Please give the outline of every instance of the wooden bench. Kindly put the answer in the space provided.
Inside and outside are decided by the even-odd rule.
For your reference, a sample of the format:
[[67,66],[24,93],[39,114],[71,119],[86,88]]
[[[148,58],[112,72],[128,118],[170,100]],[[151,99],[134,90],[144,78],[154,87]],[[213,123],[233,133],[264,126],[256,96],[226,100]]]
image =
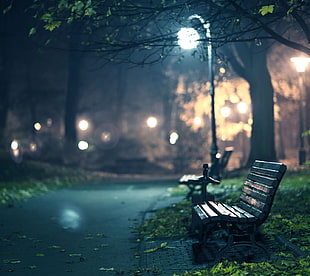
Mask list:
[[[229,258],[235,258],[238,252],[244,255],[244,259],[251,259],[257,252],[257,250],[262,250],[268,255],[266,248],[257,241],[258,228],[267,218],[270,212],[275,194],[282,178],[286,170],[286,166],[282,163],[262,161],[256,160],[252,166],[250,172],[245,181],[237,204],[231,205],[221,202],[209,201],[193,206],[193,227],[198,230],[199,238],[198,248],[205,252],[208,247],[212,244],[213,249],[217,245],[214,257],[218,260]],[[221,239],[218,239],[220,233]]]
[[[202,202],[208,200],[213,197],[211,195],[207,193],[207,185],[211,183],[215,184],[219,184],[221,182],[218,180],[214,179],[208,175],[208,164],[203,164],[203,174],[199,176],[195,175],[184,175],[180,178],[179,182],[180,184],[184,184],[189,188],[189,192],[187,193],[186,198],[188,199],[192,198],[192,202],[199,203],[197,202]],[[198,196],[197,199],[193,199],[194,192],[198,192]]]
[[[219,184],[220,180],[213,178],[209,176],[209,169],[208,164],[203,164],[203,174],[198,176],[193,174],[188,174],[184,175],[179,179],[179,183],[185,185],[190,189],[186,197],[188,199],[192,198],[192,201],[198,203],[197,200],[204,201],[208,200],[208,199],[212,198],[212,195],[208,194],[206,190],[207,185],[211,183],[214,184]],[[231,155],[234,149],[233,147],[226,147],[221,158],[217,161],[219,162],[218,167],[219,173],[221,177],[227,165]],[[195,192],[200,194],[198,198],[193,200],[193,196]]]

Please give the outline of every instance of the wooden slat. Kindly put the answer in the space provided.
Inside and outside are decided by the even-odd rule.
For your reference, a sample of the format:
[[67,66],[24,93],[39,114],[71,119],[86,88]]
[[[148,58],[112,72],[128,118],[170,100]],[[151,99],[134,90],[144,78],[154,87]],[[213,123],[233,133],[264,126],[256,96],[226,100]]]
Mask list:
[[201,220],[204,221],[208,219],[209,218],[201,208],[199,205],[197,205],[193,207],[194,209],[194,210]]
[[284,170],[286,166],[284,164],[277,162],[264,161],[260,160],[255,160],[252,166],[252,167],[256,167],[268,169],[280,171]]
[[268,176],[277,178],[280,180],[281,180],[286,170],[286,165],[276,162],[271,162],[256,160],[253,164],[251,171]]
[[252,167],[251,170],[252,173],[254,173],[266,176],[268,177],[280,179],[282,176],[283,172],[276,170],[267,169],[263,168],[256,167]]
[[194,181],[198,181],[201,176],[194,175],[192,174],[187,174],[189,175],[184,175],[180,178],[179,183],[185,183],[185,184],[189,181],[193,180]]
[[203,210],[209,217],[214,217],[212,218],[218,217],[218,214],[212,210],[208,204],[206,203],[200,205]]
[[208,205],[218,213],[218,215],[226,217],[221,219],[223,219],[231,221],[235,220],[235,222],[238,218],[237,216],[224,206],[217,202],[212,201],[208,201]]
[[279,182],[277,179],[252,173],[249,173],[248,177],[247,175],[247,179],[252,181],[255,182],[256,182],[270,186],[277,187],[277,186]]
[[244,216],[246,217],[249,222],[256,220],[256,217],[252,214],[243,209],[238,206],[231,206],[235,211],[236,209],[236,212],[240,213]]
[[207,206],[209,205],[205,203],[203,204],[199,204],[195,206],[194,207],[195,212],[196,212],[203,222],[206,223],[209,221],[211,221],[218,220],[219,218],[218,214],[209,207],[211,206]]
[[249,196],[254,197],[256,199],[265,203],[270,202],[270,196],[268,194],[260,192],[261,191],[254,190],[246,186],[244,186],[242,190],[243,192]]
[[265,185],[260,183],[257,183],[247,180],[244,182],[244,186],[248,187],[252,189],[255,189],[261,192],[268,194],[274,190],[274,188],[270,186]]
[[249,213],[256,217],[256,219],[262,219],[264,214],[265,213],[261,210],[255,208],[251,205],[250,205],[243,201],[240,201],[239,204],[241,208],[242,209],[243,209]]
[[264,209],[266,205],[265,203],[254,198],[246,195],[245,194],[241,194],[240,196],[240,200],[250,205],[259,210],[264,210]]
[[245,213],[244,209],[242,212],[239,210],[235,208],[234,207],[224,203],[221,204],[226,207],[231,212],[235,214],[237,218],[237,222],[243,223],[246,222],[250,222],[252,217],[252,219],[254,219],[256,218],[252,215],[248,213],[247,212],[247,216],[243,213]]
[[246,219],[246,218],[243,214],[239,213],[230,206],[226,204],[220,202],[216,202],[216,204],[217,204],[219,208],[227,210],[223,212],[228,212],[229,217],[230,215],[231,221],[238,221]]

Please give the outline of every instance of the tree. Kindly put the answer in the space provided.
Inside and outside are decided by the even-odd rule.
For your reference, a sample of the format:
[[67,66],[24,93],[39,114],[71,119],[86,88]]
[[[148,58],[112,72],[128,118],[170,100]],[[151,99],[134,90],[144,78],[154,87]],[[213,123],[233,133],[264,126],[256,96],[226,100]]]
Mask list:
[[[2,148],[2,144],[4,147],[4,132],[6,125],[8,111],[9,107],[8,86],[9,72],[10,72],[9,68],[8,55],[8,35],[6,31],[6,28],[8,24],[8,18],[5,14],[0,14],[0,35],[1,39],[0,50],[0,99],[1,97],[0,106],[0,144],[1,144],[0,148]],[[0,8],[2,11],[2,1],[0,4]]]
[[255,42],[244,42],[242,43],[236,43],[231,46],[233,54],[230,54],[229,59],[230,63],[237,74],[248,82],[250,87],[250,93],[252,105],[252,113],[253,121],[250,145],[250,153],[247,164],[249,167],[255,159],[276,160],[276,154],[274,136],[274,92],[269,71],[267,65],[267,58],[270,47],[269,43],[265,42],[258,46],[257,46]]
[[[275,40],[287,46],[310,55],[310,48],[309,9],[310,4],[308,0],[278,0],[268,1],[226,0],[208,1],[198,0],[184,1],[166,0],[160,1],[142,0],[132,1],[126,0],[104,1],[76,0],[62,0],[54,1],[34,0],[31,9],[34,17],[38,19],[38,26],[31,28],[30,34],[35,34],[40,27],[52,31],[58,29],[62,26],[78,21],[83,22],[84,27],[80,30],[85,34],[92,34],[97,31],[95,40],[84,42],[89,46],[89,50],[105,53],[106,57],[112,59],[131,56],[134,61],[137,57],[137,51],[144,62],[151,62],[163,58],[177,46],[177,34],[180,28],[190,24],[187,19],[191,15],[198,14],[212,25],[212,41],[215,46],[220,46],[229,42]],[[193,23],[197,29],[202,28],[201,22]],[[295,41],[296,34],[300,40]],[[205,37],[200,41],[209,39]],[[120,54],[126,51],[125,55]]]
[[[199,12],[200,16],[212,25],[212,36],[211,41],[215,49],[230,42],[247,42],[252,41],[258,44],[268,40],[275,40],[289,47],[310,55],[310,49],[308,45],[310,40],[309,21],[309,0],[285,0],[263,1],[231,0],[204,1],[200,0],[184,1],[165,0],[161,1],[95,1],[67,0],[51,1],[35,0],[31,8],[35,17],[41,20],[44,29],[58,32],[62,26],[76,21],[83,22],[84,28],[80,31],[84,34],[91,34],[94,39],[85,41],[82,48],[100,53],[109,61],[129,61],[140,64],[153,63],[161,60],[167,56],[175,53],[175,46],[177,46],[177,33],[181,27],[191,24],[197,29],[203,30],[202,22],[188,22],[188,17]],[[275,159],[275,151],[271,148],[267,149],[264,145],[273,145],[270,139],[273,139],[272,88],[269,80],[268,89],[260,89],[261,82],[255,77],[242,74],[250,82],[253,110],[253,129],[252,146],[266,159]],[[196,50],[192,53],[202,59],[206,57],[206,49],[203,45],[200,50]],[[258,149],[255,139],[259,140],[268,136],[269,140]],[[265,62],[265,56],[259,63],[267,80],[268,79]],[[261,105],[270,107],[263,121],[261,115]],[[39,26],[30,29],[30,34],[35,34]],[[204,37],[199,40],[208,42],[211,38]],[[266,91],[265,96],[261,97],[262,91]],[[255,130],[257,125],[260,132]],[[253,151],[252,156],[257,155]],[[264,150],[269,153],[263,154]]]

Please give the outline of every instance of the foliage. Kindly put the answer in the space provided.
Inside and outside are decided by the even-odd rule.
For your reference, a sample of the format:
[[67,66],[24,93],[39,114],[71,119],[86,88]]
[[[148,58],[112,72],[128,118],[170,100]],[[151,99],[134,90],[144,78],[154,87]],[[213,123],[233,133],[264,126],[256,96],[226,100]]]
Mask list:
[[182,236],[188,234],[188,227],[190,223],[191,217],[191,209],[187,207],[191,204],[186,200],[179,203],[163,209],[160,209],[156,212],[154,217],[149,219],[139,226],[138,230],[141,235],[146,235],[150,237],[170,237],[178,235]]
[[[309,2],[303,0],[267,1],[250,1],[236,0],[204,1],[200,0],[182,1],[169,0],[161,1],[141,1],[119,0],[112,1],[68,0],[49,1],[43,0],[33,0],[28,12],[37,20],[28,33],[33,36],[43,29],[53,31],[81,22],[81,32],[88,35],[83,44],[88,46],[90,51],[104,52],[111,59],[115,60],[118,54],[125,51],[133,57],[138,52],[143,55],[143,59],[152,62],[160,60],[171,52],[177,43],[177,33],[180,28],[189,25],[188,16],[199,13],[205,21],[210,22],[213,32],[212,39],[214,46],[220,46],[229,42],[242,41],[258,41],[262,39],[273,39],[290,47],[309,54],[310,50],[307,45],[302,39],[297,42],[290,36],[296,30],[309,40],[309,28],[307,24]],[[7,0],[2,11],[6,13],[12,8],[11,1]],[[191,22],[200,31],[204,31],[200,22]],[[282,29],[283,24],[287,26],[286,31]],[[201,40],[208,40],[202,36]]]
[[[282,235],[290,242],[305,252],[310,252],[310,229],[309,225],[310,221],[309,209],[310,195],[310,169],[302,170],[288,170],[280,185],[279,190],[275,198],[271,212],[267,220],[262,227],[262,233],[272,239],[278,235]],[[285,248],[279,248],[274,253],[276,257],[267,262],[251,263],[241,263],[226,261],[217,264],[210,268],[204,270],[186,272],[180,276],[237,275],[308,275],[310,271],[310,257],[305,256],[299,257],[285,251]],[[184,235],[190,226],[190,221],[183,216],[184,213],[191,217],[191,204],[187,201],[183,201],[175,205],[161,209],[156,212],[156,216],[144,222],[141,228],[141,234],[152,237],[168,236],[177,236]],[[239,176],[238,178],[225,179],[220,186],[212,186],[212,193],[214,193],[217,200],[235,201],[242,185],[242,180]],[[177,195],[182,191],[186,193],[183,186],[175,190]],[[163,228],[158,229],[162,224]]]
[[199,271],[186,272],[181,276],[220,276],[224,275],[237,276],[254,275],[252,276],[271,275],[287,276],[296,275],[308,275],[310,268],[310,257],[302,258],[297,258],[297,259],[290,255],[285,255],[284,258],[275,262],[245,263],[230,262],[226,261],[217,264],[210,269],[203,270]]
[[25,200],[43,193],[73,185],[75,185],[99,177],[94,174],[80,170],[71,169],[44,163],[40,163],[32,161],[25,161],[18,165],[8,158],[0,156],[0,169],[1,173],[0,178],[0,205],[11,205],[18,201]]

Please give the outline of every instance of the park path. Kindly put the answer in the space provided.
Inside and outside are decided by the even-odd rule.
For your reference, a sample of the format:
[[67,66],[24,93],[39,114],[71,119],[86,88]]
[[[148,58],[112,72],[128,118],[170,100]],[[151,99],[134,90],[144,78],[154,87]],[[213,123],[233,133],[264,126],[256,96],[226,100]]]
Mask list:
[[139,259],[134,257],[139,245],[136,240],[137,234],[133,233],[133,228],[141,222],[146,211],[153,207],[158,200],[164,198],[169,188],[178,185],[176,180],[159,181],[135,179],[137,180],[107,180],[100,183],[84,185],[60,190],[42,195],[25,202],[17,203],[12,207],[0,206],[0,254],[1,258],[0,269],[0,275],[38,275],[43,276],[56,275],[113,275],[117,272],[130,276],[139,266]]

